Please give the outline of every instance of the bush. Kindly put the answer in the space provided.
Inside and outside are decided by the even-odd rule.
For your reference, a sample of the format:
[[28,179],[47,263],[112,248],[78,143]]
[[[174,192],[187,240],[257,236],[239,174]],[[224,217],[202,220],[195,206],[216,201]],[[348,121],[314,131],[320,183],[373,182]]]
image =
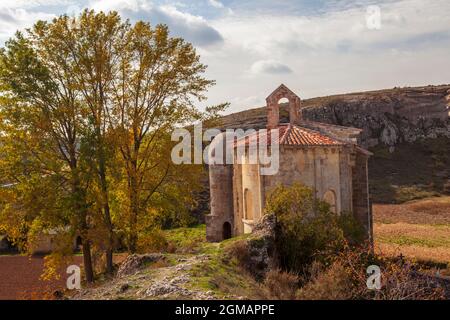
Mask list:
[[223,257],[223,262],[227,263],[232,259],[234,258],[239,266],[245,269],[248,269],[250,262],[251,259],[249,249],[246,240],[240,240],[233,243],[229,246],[227,247],[225,251],[225,255]]
[[[276,236],[276,247],[282,270],[274,270],[267,273],[264,286],[270,298],[290,299],[298,284],[298,289],[295,295],[297,299],[387,299],[442,299],[445,295],[445,291],[438,279],[421,274],[417,265],[400,259],[394,260],[374,255],[369,245],[364,242],[364,230],[350,213],[338,215],[331,213],[327,204],[315,199],[311,189],[298,183],[290,187],[278,186],[269,196],[266,206],[266,214],[274,213],[277,219]],[[382,273],[382,288],[378,290],[369,290],[366,283],[368,276],[365,271],[369,265],[378,265]],[[247,257],[242,247],[243,253],[238,254],[245,264]],[[297,278],[292,274],[302,274]]]
[[296,296],[296,292],[298,288],[298,276],[292,273],[286,272],[279,269],[275,269],[269,271],[266,275],[263,288],[267,299],[274,300],[274,299],[285,300],[293,300]]
[[[312,190],[304,185],[299,184],[295,184],[291,187],[279,186],[270,194],[266,205],[266,214],[274,213],[277,218],[277,233],[276,242],[277,252],[280,258],[280,265],[284,270],[303,273],[314,260],[319,260],[326,259],[330,252],[335,252],[343,247],[345,240],[344,231],[340,226],[338,215],[330,212],[328,204],[314,198]],[[343,221],[347,218],[342,218]]]
[[303,279],[304,285],[296,294],[296,299],[303,300],[347,300],[352,298],[352,286],[344,267],[341,263],[335,262],[326,270],[323,265],[314,262],[310,267],[307,277]]
[[365,231],[361,224],[355,219],[351,213],[343,212],[338,216],[337,221],[338,226],[343,232],[344,238],[352,245],[356,245],[360,244],[364,242],[366,238]]
[[137,253],[143,253],[160,252],[166,250],[168,246],[168,242],[165,236],[163,231],[159,229],[153,229],[151,232],[147,232],[139,236],[137,246]]
[[[387,259],[381,256],[376,256],[363,247],[347,247],[343,251],[334,257],[330,265],[314,264],[307,276],[301,279],[303,284],[301,288],[297,293],[297,299],[323,299],[332,300],[353,299],[398,300],[432,300],[445,298],[445,291],[437,279],[420,273],[418,265],[399,259]],[[366,274],[367,266],[376,265],[381,268],[381,290],[369,290],[366,283],[368,275]]]

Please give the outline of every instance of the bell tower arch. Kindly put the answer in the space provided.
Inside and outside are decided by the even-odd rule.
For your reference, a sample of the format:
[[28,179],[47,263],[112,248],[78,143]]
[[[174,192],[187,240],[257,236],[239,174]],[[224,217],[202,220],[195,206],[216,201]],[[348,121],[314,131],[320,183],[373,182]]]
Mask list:
[[289,103],[289,124],[297,124],[301,119],[301,100],[299,97],[283,84],[282,84],[266,98],[267,108],[267,128],[270,129],[276,128],[279,124],[280,120],[279,111],[279,101],[284,98],[288,99]]

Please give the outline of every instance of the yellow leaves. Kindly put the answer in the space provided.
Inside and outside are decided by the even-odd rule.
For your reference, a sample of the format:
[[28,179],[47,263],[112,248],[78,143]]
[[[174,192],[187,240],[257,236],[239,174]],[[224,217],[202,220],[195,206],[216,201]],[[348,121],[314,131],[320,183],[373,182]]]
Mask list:
[[60,253],[55,252],[44,257],[44,268],[43,272],[40,277],[41,280],[49,281],[55,279],[57,280],[61,278],[61,273],[65,271],[64,268],[73,260],[71,257],[60,254]]
[[155,252],[160,252],[165,250],[168,246],[168,242],[165,236],[164,232],[157,228],[151,230],[144,233],[139,237],[137,245],[138,252],[142,253]]
[[[31,251],[46,235],[62,245],[54,248],[55,254],[66,255],[74,232],[79,231],[89,239],[95,248],[105,249],[111,236],[107,206],[111,207],[114,232],[130,233],[136,230],[141,234],[156,226],[185,225],[190,223],[188,211],[193,204],[192,193],[199,185],[199,178],[203,173],[200,167],[174,167],[169,156],[171,147],[170,133],[172,128],[192,122],[212,113],[213,108],[204,113],[195,108],[195,103],[203,98],[206,91],[214,82],[203,77],[206,66],[201,63],[193,46],[179,38],[171,38],[166,25],[151,26],[142,20],[133,25],[122,21],[117,12],[104,13],[85,10],[77,17],[60,16],[49,22],[38,22],[25,36],[19,36],[2,51],[0,66],[2,76],[0,85],[0,113],[2,138],[1,149],[0,168],[21,182],[13,192],[5,194],[2,216],[12,216],[2,227],[17,238],[28,236]],[[54,256],[48,261],[50,278],[59,258]]]

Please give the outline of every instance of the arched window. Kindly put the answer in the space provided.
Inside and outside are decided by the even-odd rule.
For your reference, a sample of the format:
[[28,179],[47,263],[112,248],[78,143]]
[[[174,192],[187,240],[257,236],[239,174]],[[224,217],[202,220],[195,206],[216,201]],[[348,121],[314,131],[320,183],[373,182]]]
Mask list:
[[229,222],[225,222],[223,225],[223,233],[222,237],[224,241],[225,240],[231,238],[232,234],[231,229],[231,224]]
[[[288,98],[286,97],[282,97],[277,103],[279,111],[280,123],[286,123],[286,121],[282,121],[286,119],[287,119],[287,123],[290,123],[290,115],[289,104],[290,102]],[[288,105],[288,107],[286,108],[282,108],[282,105]]]
[[245,220],[252,220],[254,219],[253,210],[253,201],[251,192],[246,188],[244,192],[244,196],[245,214]]
[[336,203],[336,196],[334,191],[332,190],[328,190],[324,195],[323,200],[329,204],[331,212],[335,213],[337,212]]
[[287,100],[289,104],[289,124],[296,124],[301,118],[300,110],[301,102],[300,98],[296,95],[284,85],[282,84],[273,92],[266,98],[268,115],[267,116],[267,128],[275,128],[279,125],[280,119],[279,104],[283,103]]

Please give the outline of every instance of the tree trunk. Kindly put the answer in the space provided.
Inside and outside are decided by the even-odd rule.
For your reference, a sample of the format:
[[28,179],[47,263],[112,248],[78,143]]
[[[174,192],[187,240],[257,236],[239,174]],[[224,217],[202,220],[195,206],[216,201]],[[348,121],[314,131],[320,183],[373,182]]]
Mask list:
[[106,252],[106,271],[109,275],[113,273],[113,254],[114,240],[114,236],[110,212],[109,204],[107,202],[104,207],[105,217],[108,229],[109,236],[108,238],[108,242]]
[[106,170],[105,163],[103,158],[101,158],[99,167],[100,175],[101,190],[102,194],[103,204],[104,217],[107,229],[108,229],[108,241],[106,251],[106,271],[109,275],[113,273],[113,256],[114,238],[114,234],[109,204],[108,190],[106,178]]
[[98,116],[96,126],[97,152],[98,170],[101,195],[102,200],[103,214],[104,221],[107,228],[108,232],[107,246],[105,251],[106,261],[106,273],[111,274],[113,273],[113,261],[114,233],[112,221],[109,204],[108,187],[106,176],[106,162],[105,145],[105,141],[101,131],[101,125],[100,116]]
[[130,178],[129,190],[130,204],[131,209],[130,212],[129,228],[130,232],[129,237],[129,249],[130,253],[135,253],[137,249],[137,242],[138,238],[137,229],[137,225],[139,210],[139,198],[140,194],[139,189],[137,182],[137,166],[135,161],[132,161],[131,166],[132,170]]
[[82,241],[82,248],[83,256],[84,268],[86,280],[89,284],[94,282],[94,273],[92,263],[91,251],[90,244],[89,240],[83,238]]
[[82,244],[83,262],[85,273],[86,280],[89,284],[94,282],[94,272],[92,262],[91,250],[90,241],[87,237],[88,230],[89,228],[87,219],[88,213],[86,207],[85,194],[80,185],[80,180],[76,172],[77,170],[77,163],[74,156],[71,162],[71,166],[73,171],[72,182],[72,196],[75,197],[74,209],[77,214],[78,223],[77,224],[77,229],[81,236]]

